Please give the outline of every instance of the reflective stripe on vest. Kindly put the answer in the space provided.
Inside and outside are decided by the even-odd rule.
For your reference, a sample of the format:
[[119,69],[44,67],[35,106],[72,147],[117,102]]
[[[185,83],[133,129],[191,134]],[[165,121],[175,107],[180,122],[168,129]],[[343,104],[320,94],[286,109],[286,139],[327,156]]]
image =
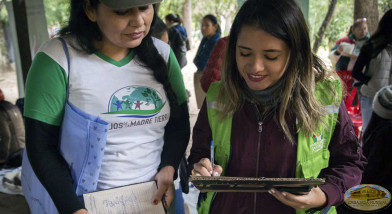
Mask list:
[[[319,175],[320,171],[328,166],[330,156],[328,146],[335,127],[338,115],[339,107],[342,97],[341,85],[339,80],[328,79],[316,85],[316,96],[326,110],[327,114],[324,118],[325,125],[319,125],[311,137],[307,137],[303,131],[298,132],[297,160],[296,167],[296,178],[315,178]],[[212,137],[215,145],[215,162],[221,166],[223,170],[221,175],[224,176],[231,152],[231,134],[232,116],[228,116],[222,119],[220,116],[220,111],[222,108],[216,101],[218,97],[220,82],[211,83],[206,97],[208,118],[212,133]],[[199,213],[205,214],[209,213],[210,205],[215,195],[213,192],[209,192],[205,201],[203,201],[198,209]],[[336,101],[331,93],[327,93],[333,87],[337,92],[338,98]],[[328,213],[337,213],[333,206]],[[305,210],[297,210],[297,213],[305,213]]]

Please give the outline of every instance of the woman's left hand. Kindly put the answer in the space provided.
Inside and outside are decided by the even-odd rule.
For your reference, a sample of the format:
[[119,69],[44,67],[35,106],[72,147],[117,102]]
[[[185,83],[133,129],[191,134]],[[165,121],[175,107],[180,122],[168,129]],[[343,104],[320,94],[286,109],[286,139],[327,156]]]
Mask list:
[[318,187],[314,187],[316,188],[312,188],[310,192],[309,192],[304,195],[296,195],[286,192],[281,192],[275,189],[270,189],[268,192],[284,204],[285,204],[296,209],[306,209],[320,207],[324,206],[327,202],[327,199],[325,193]]
[[153,199],[153,202],[156,206],[163,198],[164,200],[164,207],[169,208],[172,201],[173,201],[174,197],[174,192],[175,194],[174,187],[173,178],[175,169],[171,166],[167,166],[165,167],[164,167],[156,174],[155,179],[157,182],[158,190]]

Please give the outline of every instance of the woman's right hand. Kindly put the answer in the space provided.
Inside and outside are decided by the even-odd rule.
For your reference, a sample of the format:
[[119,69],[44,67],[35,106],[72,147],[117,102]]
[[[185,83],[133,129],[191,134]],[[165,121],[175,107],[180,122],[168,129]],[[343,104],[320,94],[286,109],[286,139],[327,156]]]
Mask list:
[[220,176],[222,172],[222,167],[218,165],[214,164],[214,169],[212,169],[212,165],[210,159],[206,158],[204,158],[199,161],[199,162],[194,164],[194,168],[192,171],[192,175],[199,176]]
[[88,211],[85,209],[81,209],[79,210],[78,210],[72,214],[88,214]]

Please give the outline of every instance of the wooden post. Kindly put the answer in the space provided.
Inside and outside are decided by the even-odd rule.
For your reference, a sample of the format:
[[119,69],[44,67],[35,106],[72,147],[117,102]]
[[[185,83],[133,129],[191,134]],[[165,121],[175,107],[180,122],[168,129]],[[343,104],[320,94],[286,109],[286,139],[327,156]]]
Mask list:
[[26,0],[13,0],[12,3],[13,4],[14,16],[16,27],[17,39],[19,47],[20,58],[23,77],[23,83],[25,86],[28,71],[31,65],[32,61],[30,46],[29,37],[29,36],[26,7]]

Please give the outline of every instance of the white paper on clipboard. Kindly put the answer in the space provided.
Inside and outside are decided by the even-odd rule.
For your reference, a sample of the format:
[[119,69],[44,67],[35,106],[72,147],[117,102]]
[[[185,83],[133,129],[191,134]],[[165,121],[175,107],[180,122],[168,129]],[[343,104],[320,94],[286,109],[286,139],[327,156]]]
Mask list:
[[166,213],[162,203],[155,205],[152,203],[153,197],[157,191],[157,187],[155,181],[148,182],[136,184],[105,190],[83,194],[85,206],[89,213],[90,214],[140,214],[149,213],[164,214]]
[[351,44],[346,42],[341,42],[340,45],[341,46],[343,47],[343,51],[341,52],[346,53],[352,54],[354,50],[355,44]]

